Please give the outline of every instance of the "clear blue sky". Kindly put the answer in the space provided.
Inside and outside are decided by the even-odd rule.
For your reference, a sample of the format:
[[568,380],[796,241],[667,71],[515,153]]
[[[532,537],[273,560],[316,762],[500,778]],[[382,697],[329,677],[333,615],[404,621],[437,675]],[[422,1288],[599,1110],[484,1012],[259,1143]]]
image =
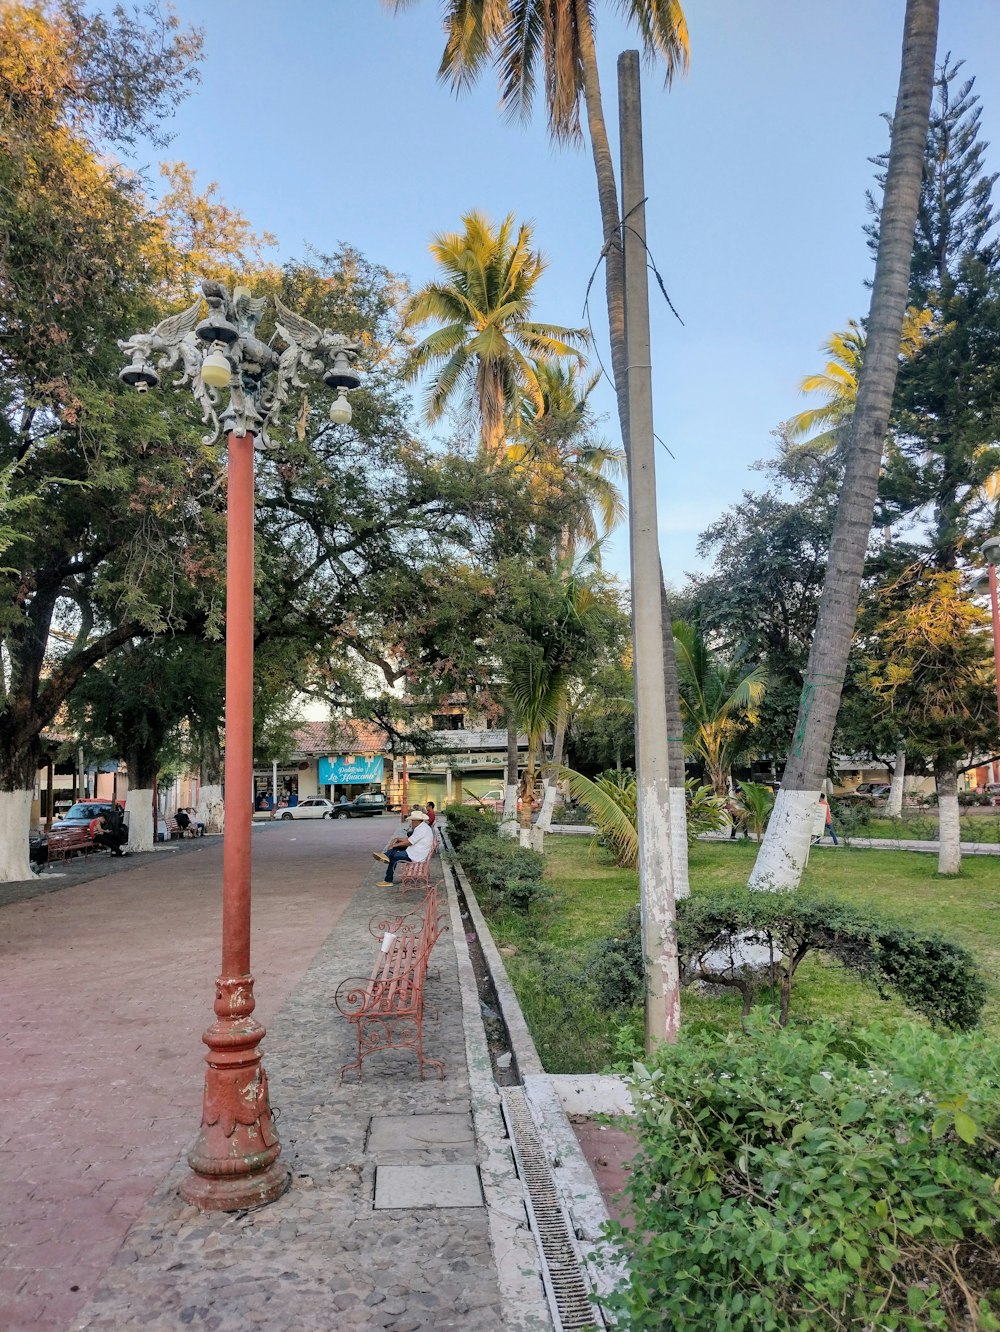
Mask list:
[[[802,407],[797,382],[822,364],[821,344],[832,331],[867,312],[871,264],[862,230],[873,155],[888,146],[881,113],[893,109],[899,71],[904,0],[843,0],[836,6],[792,0],[685,0],[691,35],[691,73],[667,94],[656,71],[643,71],[648,243],[685,326],[673,320],[655,289],[651,293],[656,430],[676,457],[657,449],[661,543],[668,580],[677,583],[696,566],[696,535],[759,477],[747,467],[770,450],[770,430]],[[541,116],[526,127],[502,121],[492,79],[457,100],[435,77],[442,47],[439,0],[427,0],[394,17],[373,0],[175,0],[181,18],[205,26],[206,49],[201,86],[178,111],[168,158],[183,158],[259,228],[277,233],[281,259],[346,242],[418,285],[433,273],[427,243],[472,208],[534,221],[536,242],[549,261],[536,309],[539,319],[581,324],[585,289],[600,250],[600,224],[590,152],[551,147]],[[1000,5],[994,0],[943,0],[938,52],[965,58],[982,100],[984,137],[1000,140]],[[615,63],[619,51],[637,45],[606,0],[597,5],[605,107],[613,142],[617,143]],[[609,439],[617,436],[612,393],[602,384],[596,398]],[[608,365],[599,278],[590,301],[602,359]],[[627,570],[626,540],[618,536],[608,554],[611,568]],[[986,154],[992,169],[1000,169],[999,141]]]

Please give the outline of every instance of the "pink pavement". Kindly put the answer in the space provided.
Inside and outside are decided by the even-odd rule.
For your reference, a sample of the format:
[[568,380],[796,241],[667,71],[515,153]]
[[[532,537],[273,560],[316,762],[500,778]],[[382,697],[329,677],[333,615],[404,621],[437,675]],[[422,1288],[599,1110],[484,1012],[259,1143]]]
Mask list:
[[[85,1304],[152,1190],[194,1140],[200,1121],[203,1069],[201,1034],[213,1019],[212,1002],[221,953],[221,839],[205,839],[143,856],[112,874],[0,908],[0,1080],[3,1114],[0,1124],[0,1327],[6,1332],[62,1332]],[[251,968],[256,980],[256,1018],[266,1027],[289,996],[372,866],[371,853],[386,840],[384,818],[331,822],[281,822],[255,829]]]

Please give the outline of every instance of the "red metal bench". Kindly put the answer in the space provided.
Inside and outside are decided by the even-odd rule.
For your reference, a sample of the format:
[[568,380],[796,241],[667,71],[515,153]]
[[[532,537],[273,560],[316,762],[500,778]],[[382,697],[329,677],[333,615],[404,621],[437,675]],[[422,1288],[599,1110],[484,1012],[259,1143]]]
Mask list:
[[405,864],[399,879],[400,885],[403,891],[415,889],[426,891],[430,882],[430,866],[433,858],[440,848],[440,837],[435,835],[431,854],[423,861],[416,861],[408,860]]
[[88,854],[98,849],[94,844],[86,826],[79,826],[51,830],[47,835],[47,861],[63,860],[78,854]]
[[438,896],[438,884],[430,886],[421,911],[381,918],[373,917],[368,929],[382,941],[370,975],[366,978],[349,978],[341,982],[335,994],[335,1001],[341,1014],[355,1024],[357,1039],[356,1061],[341,1066],[341,1080],[348,1069],[356,1069],[359,1083],[363,1075],[363,1059],[370,1054],[393,1049],[414,1049],[417,1055],[422,1080],[426,1063],[437,1066],[440,1078],[444,1078],[444,1062],[424,1055],[422,1029],[424,1006],[424,985],[430,953],[444,926],[445,905]]

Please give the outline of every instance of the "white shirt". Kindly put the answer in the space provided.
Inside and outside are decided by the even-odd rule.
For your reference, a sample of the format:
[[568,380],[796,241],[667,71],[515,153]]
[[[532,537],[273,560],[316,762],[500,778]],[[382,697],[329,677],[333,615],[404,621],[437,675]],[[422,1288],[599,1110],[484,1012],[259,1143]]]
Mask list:
[[409,837],[410,845],[407,849],[408,858],[415,862],[423,862],[430,858],[433,852],[434,836],[432,830],[426,821],[418,821]]

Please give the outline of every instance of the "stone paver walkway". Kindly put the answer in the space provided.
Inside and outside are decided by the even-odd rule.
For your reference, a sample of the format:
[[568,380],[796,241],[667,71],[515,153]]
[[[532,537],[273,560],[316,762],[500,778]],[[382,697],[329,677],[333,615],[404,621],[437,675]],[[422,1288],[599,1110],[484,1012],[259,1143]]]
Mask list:
[[368,973],[376,946],[367,922],[392,896],[371,886],[379,874],[370,855],[387,837],[387,819],[334,823],[277,823],[254,831],[253,962],[259,1018],[269,1031],[262,1047],[292,1187],[276,1204],[250,1213],[204,1215],[182,1203],[176,1191],[199,1120],[202,1082],[201,1032],[209,1023],[219,947],[222,842],[188,843],[178,856],[155,853],[107,876],[24,897],[0,908],[0,1012],[5,1115],[0,1123],[0,1323],[5,1332],[67,1332],[71,1329],[242,1329],[266,1323],[273,1329],[483,1329],[545,1327],[548,1320],[503,1309],[473,1126],[456,946],[447,932],[436,946],[426,998],[441,1014],[424,1025],[427,1053],[445,1058],[447,1078],[419,1080],[412,1054],[379,1055],[366,1062],[363,1084],[339,1080],[339,1067],[353,1057],[353,1031],[333,1007],[333,992],[343,977]]

